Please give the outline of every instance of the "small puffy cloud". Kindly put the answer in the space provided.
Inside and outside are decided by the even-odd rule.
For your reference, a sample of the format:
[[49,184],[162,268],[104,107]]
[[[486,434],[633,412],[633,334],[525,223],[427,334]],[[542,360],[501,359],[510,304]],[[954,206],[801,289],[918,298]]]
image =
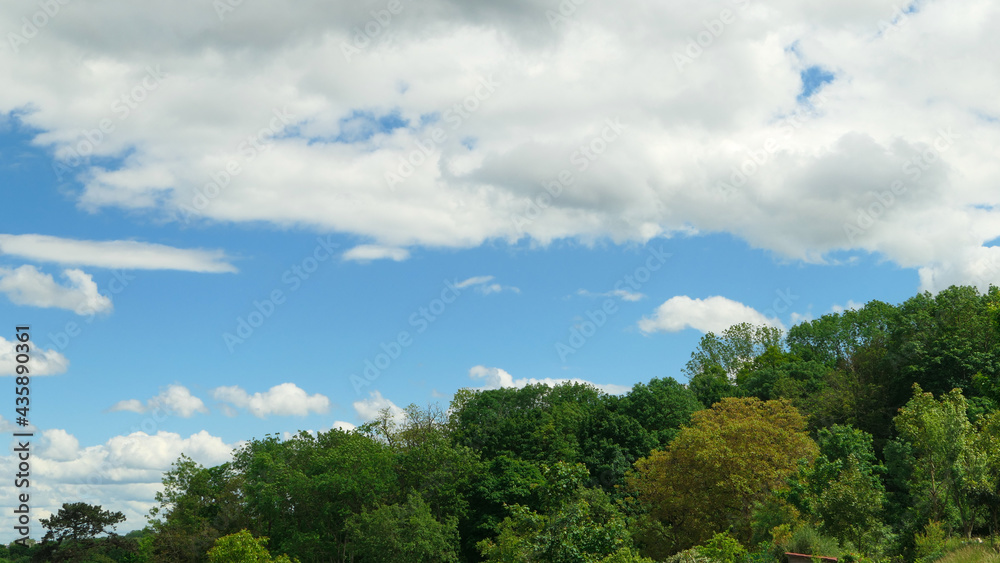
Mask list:
[[[69,365],[68,359],[59,352],[51,349],[38,348],[33,342],[29,342],[29,359],[28,366],[30,375],[35,376],[56,375],[64,373]],[[16,375],[17,358],[18,352],[14,346],[21,344],[15,340],[9,341],[0,336],[0,376]]]
[[493,282],[495,276],[475,276],[454,284],[456,288],[461,289],[469,287],[474,287],[476,291],[486,295],[493,293],[498,293],[504,291],[511,291],[515,293],[520,293],[520,289],[512,286],[504,286],[498,283]]
[[142,413],[158,410],[187,419],[197,413],[207,413],[208,410],[201,399],[193,395],[186,387],[176,384],[172,384],[144,404],[140,400],[134,399],[124,400],[117,403],[110,408],[110,412],[123,411]]
[[15,304],[29,306],[66,309],[82,315],[111,311],[112,307],[111,299],[99,293],[97,286],[90,275],[78,269],[65,269],[62,274],[68,280],[68,285],[60,285],[49,275],[41,272],[31,265],[25,265],[15,269],[0,268],[0,293],[6,294],[9,300]]
[[388,409],[393,419],[398,423],[402,423],[405,419],[405,411],[388,399],[383,396],[379,390],[370,391],[369,398],[359,400],[354,402],[353,406],[358,416],[362,421],[366,422],[377,419],[383,409]]
[[[226,403],[225,407],[247,410],[260,419],[272,415],[287,416],[291,415],[300,416],[306,416],[312,413],[324,413],[329,410],[331,402],[326,396],[319,394],[308,395],[305,391],[293,383],[287,382],[273,387],[263,393],[258,392],[251,395],[238,386],[225,386],[214,389],[211,395],[217,400]],[[231,410],[226,414],[232,414]]]
[[37,261],[72,265],[119,269],[176,270],[206,273],[237,272],[236,268],[227,262],[225,254],[219,250],[181,249],[163,245],[129,241],[97,241],[69,239],[37,234],[14,235],[0,234],[0,253]]
[[588,384],[606,393],[617,395],[627,393],[631,387],[614,384],[599,384],[577,378],[545,378],[541,379],[531,378],[523,378],[515,379],[511,374],[500,368],[478,365],[470,368],[468,376],[472,379],[484,380],[484,384],[480,389],[487,390],[505,388],[520,388],[532,384],[544,384],[552,387],[567,382]]
[[768,325],[784,329],[783,325],[777,318],[769,318],[754,309],[743,304],[720,296],[714,296],[703,299],[693,299],[687,296],[675,296],[659,306],[653,316],[644,318],[638,322],[641,331],[645,333],[662,332],[676,332],[689,328],[694,328],[704,333],[710,332],[719,333],[733,325],[743,322],[747,322],[756,325]]
[[389,259],[397,262],[407,260],[410,255],[409,251],[403,248],[375,245],[359,245],[345,252],[342,256],[343,260],[358,261],[367,261]]

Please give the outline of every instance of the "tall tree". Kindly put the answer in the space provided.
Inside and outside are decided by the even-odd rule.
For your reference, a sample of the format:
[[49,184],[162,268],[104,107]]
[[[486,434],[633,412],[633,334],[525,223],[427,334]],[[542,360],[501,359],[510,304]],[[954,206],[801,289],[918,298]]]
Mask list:
[[694,546],[711,538],[714,533],[732,528],[736,537],[744,543],[750,542],[750,524],[754,504],[762,501],[774,491],[786,487],[787,478],[797,471],[800,461],[811,462],[817,452],[816,444],[805,433],[806,421],[787,401],[762,401],[756,398],[726,398],[709,409],[694,413],[691,426],[683,428],[665,450],[655,452],[636,463],[634,473],[629,476],[629,485],[648,510],[649,515],[668,529],[667,544],[652,545],[651,556],[660,557]]
[[913,454],[908,484],[914,506],[922,520],[947,522],[949,526],[957,524],[966,536],[970,536],[975,523],[978,507],[975,501],[975,493],[984,487],[987,457],[977,447],[975,432],[967,417],[967,403],[960,390],[955,389],[935,400],[933,394],[923,391],[918,384],[913,384],[913,398],[900,410],[894,422],[901,440]]
[[125,521],[125,515],[121,512],[112,512],[101,507],[81,502],[63,504],[56,514],[39,521],[47,531],[42,540],[47,541],[52,540],[58,542],[65,540],[89,540],[114,530],[115,526]]

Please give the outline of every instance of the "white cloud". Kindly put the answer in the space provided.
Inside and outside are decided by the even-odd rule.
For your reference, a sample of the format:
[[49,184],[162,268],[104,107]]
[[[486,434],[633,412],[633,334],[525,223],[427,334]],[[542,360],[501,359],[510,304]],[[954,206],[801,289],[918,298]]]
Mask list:
[[512,286],[504,286],[498,283],[491,283],[495,279],[494,276],[475,276],[454,284],[456,288],[461,289],[469,287],[474,287],[476,291],[486,295],[493,293],[498,293],[504,291],[511,291],[515,293],[520,293],[520,289]]
[[190,390],[183,385],[171,384],[157,395],[150,399],[144,404],[139,400],[135,399],[123,400],[112,406],[109,410],[113,412],[118,411],[127,411],[141,413],[162,410],[166,413],[179,416],[186,419],[197,413],[205,413],[209,412],[201,399],[191,394]]
[[388,399],[382,396],[381,391],[375,390],[370,392],[369,398],[360,400],[353,402],[353,406],[360,420],[366,422],[377,419],[383,409],[388,409],[394,421],[401,424],[404,421],[406,416],[404,410]]
[[[81,447],[77,438],[62,428],[35,432],[39,439],[32,454],[32,474],[45,477],[31,480],[32,508],[36,518],[44,517],[56,511],[67,498],[122,510],[128,519],[118,532],[144,527],[146,514],[152,506],[155,493],[162,489],[161,480],[163,474],[183,453],[206,466],[215,466],[230,460],[233,449],[240,444],[228,444],[204,430],[184,438],[175,433],[161,431],[154,434],[139,432],[111,437],[103,444]],[[16,472],[17,455],[9,454],[0,457],[0,470],[12,475]],[[0,494],[7,498],[14,498],[15,489],[12,482],[0,485]]]
[[577,295],[588,297],[616,297],[629,302],[635,302],[647,297],[645,294],[639,292],[635,292],[624,289],[617,289],[601,293],[596,293],[583,289],[578,289]]
[[213,398],[238,409],[245,409],[258,418],[263,418],[270,415],[287,416],[306,416],[313,413],[321,414],[328,411],[331,403],[327,397],[318,393],[310,395],[293,383],[287,382],[275,386],[263,393],[258,392],[251,395],[238,386],[226,386],[217,388],[212,391]]
[[852,300],[848,300],[846,306],[844,306],[837,304],[832,305],[831,310],[832,313],[842,313],[848,310],[858,310],[864,307],[864,304],[856,302]]
[[410,254],[406,249],[401,248],[376,245],[359,245],[343,253],[343,260],[366,261],[385,259],[390,259],[394,261],[403,261],[409,258]]
[[76,458],[79,454],[79,442],[77,438],[63,429],[51,429],[42,431],[42,447],[38,454],[40,457],[50,459],[54,461],[70,461]]
[[36,261],[53,262],[60,264],[120,269],[178,270],[207,273],[237,272],[236,268],[227,262],[224,252],[217,250],[181,249],[163,245],[130,241],[97,241],[69,239],[36,234],[13,235],[0,233],[0,253]]
[[[68,359],[56,350],[40,348],[36,346],[34,342],[29,342],[29,375],[34,376],[56,375],[64,373],[68,369],[69,363]],[[17,356],[20,352],[16,350],[15,346],[21,343],[14,340],[9,341],[0,336],[0,376],[16,375],[17,361]]]
[[551,387],[568,382],[588,384],[606,393],[618,395],[629,392],[631,387],[614,384],[599,384],[576,378],[545,378],[541,379],[531,378],[523,378],[515,379],[511,374],[500,368],[478,365],[470,368],[468,376],[472,379],[480,379],[484,381],[484,385],[480,389],[487,390],[505,388],[521,388],[531,384],[544,384]]
[[777,319],[767,317],[754,309],[743,304],[720,296],[714,296],[703,299],[693,299],[687,296],[675,296],[660,305],[652,317],[644,317],[638,324],[641,331],[645,333],[660,332],[676,332],[689,328],[694,328],[704,333],[711,332],[718,334],[735,324],[746,322],[756,325],[768,325],[784,329],[783,324]]
[[[231,160],[241,172],[199,210],[199,218],[213,223],[260,222],[356,235],[381,248],[405,249],[417,245],[466,248],[496,241],[643,241],[676,233],[727,233],[787,258],[821,263],[833,252],[876,253],[905,268],[919,269],[925,290],[978,279],[977,261],[1000,232],[1000,169],[995,166],[1000,102],[994,94],[1000,71],[991,56],[1000,49],[1000,13],[980,0],[920,3],[887,31],[879,25],[894,19],[896,0],[828,3],[813,11],[792,0],[587,3],[554,30],[545,15],[552,2],[483,3],[436,0],[406,5],[383,33],[348,61],[341,49],[370,18],[370,6],[354,3],[243,4],[220,20],[208,3],[188,2],[150,6],[112,0],[58,15],[26,43],[0,51],[0,114],[16,111],[36,144],[52,151],[82,187],[71,192],[86,209],[112,207],[178,221]],[[734,18],[699,56],[679,68],[674,58],[726,8]],[[38,6],[7,2],[0,5],[0,28],[17,33]],[[836,75],[809,103],[800,101],[803,70],[818,66]],[[282,132],[249,160],[239,143],[266,126]],[[563,170],[573,175],[572,189],[545,191]],[[138,88],[144,99],[132,108],[111,105]],[[407,125],[390,130],[377,123],[390,114]],[[385,174],[403,169],[406,180],[391,188]],[[115,127],[93,143],[94,132],[104,119]],[[477,108],[463,115],[451,110],[464,102]],[[428,141],[437,127],[447,135],[442,142]],[[140,88],[153,72],[158,74],[150,91]],[[990,272],[984,282],[1000,282],[1000,272]]]
[[58,308],[70,310],[80,315],[108,312],[113,308],[110,298],[101,294],[91,276],[78,269],[67,269],[62,272],[68,282],[66,286],[58,284],[50,275],[38,271],[34,266],[25,265],[12,270],[0,268],[0,293],[4,293],[13,304],[46,308]]

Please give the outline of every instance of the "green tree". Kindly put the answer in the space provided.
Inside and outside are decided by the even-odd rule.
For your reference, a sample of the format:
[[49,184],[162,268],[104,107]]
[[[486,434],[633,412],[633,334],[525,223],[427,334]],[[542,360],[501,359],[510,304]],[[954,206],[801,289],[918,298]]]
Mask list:
[[726,398],[709,409],[697,412],[692,417],[692,425],[683,429],[667,448],[638,461],[628,479],[629,485],[646,508],[650,517],[662,524],[667,537],[654,540],[646,537],[651,556],[659,558],[704,542],[716,532],[731,529],[738,540],[748,543],[751,538],[751,519],[755,503],[763,502],[773,491],[785,488],[787,479],[797,471],[800,461],[811,462],[816,455],[816,445],[805,432],[805,419],[786,401],[764,401],[754,398]]
[[395,563],[401,561],[417,563],[450,563],[458,561],[458,543],[457,518],[449,517],[442,522],[434,518],[428,505],[419,494],[412,493],[403,504],[382,505],[370,510],[365,509],[347,519],[346,526],[350,552],[364,563]]
[[975,447],[977,442],[974,430],[967,417],[967,403],[960,390],[954,389],[936,401],[933,394],[924,392],[918,384],[914,384],[913,396],[901,410],[894,421],[900,439],[913,454],[912,465],[908,485],[913,503],[920,516],[919,521],[936,521],[957,524],[966,536],[971,536],[979,507],[975,501],[975,494],[985,487],[986,456]]
[[875,457],[870,434],[848,426],[835,425],[819,430],[817,440],[820,454],[813,465],[804,467],[801,472],[801,481],[794,486],[788,497],[800,509],[812,515],[819,523],[822,531],[835,537],[842,542],[848,540],[867,553],[876,546],[886,531],[881,519],[886,501],[885,490],[881,478],[885,470]]
[[42,540],[60,542],[64,540],[89,540],[114,530],[115,526],[125,521],[125,515],[121,512],[112,512],[97,506],[81,502],[63,504],[56,514],[39,520],[42,525],[47,531]]
[[221,537],[215,541],[214,545],[208,552],[208,562],[213,563],[289,563],[293,561],[286,554],[273,559],[267,548],[268,538],[264,537],[255,538],[250,532],[244,529],[236,533]]
[[600,488],[585,488],[580,484],[587,479],[585,468],[580,473],[570,465],[550,469],[546,496],[552,500],[545,510],[538,512],[520,505],[509,506],[509,515],[503,522],[496,538],[485,540],[478,544],[486,561],[493,563],[519,563],[534,562],[557,563],[594,563],[619,560],[634,561],[633,547],[624,516]]
[[163,489],[154,496],[157,503],[150,511],[150,527],[155,533],[152,543],[152,549],[157,560],[173,562],[201,561],[208,550],[219,537],[236,531],[246,524],[238,494],[240,480],[229,463],[207,469],[183,454],[162,477]]
[[783,344],[782,330],[771,326],[757,326],[747,323],[739,323],[726,329],[718,336],[711,332],[705,334],[683,370],[690,380],[714,366],[718,366],[730,381],[734,381],[740,370],[766,352],[770,347],[781,348]]

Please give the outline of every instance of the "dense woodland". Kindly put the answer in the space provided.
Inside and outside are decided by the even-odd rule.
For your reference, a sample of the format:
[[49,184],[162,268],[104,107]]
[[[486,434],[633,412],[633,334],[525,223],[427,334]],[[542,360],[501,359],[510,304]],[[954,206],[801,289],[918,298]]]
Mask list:
[[[966,538],[981,538],[996,548],[1000,522],[1000,290],[953,287],[934,296],[924,293],[896,306],[880,302],[799,324],[786,331],[743,324],[703,337],[682,373],[687,386],[666,375],[636,384],[628,394],[613,397],[584,384],[459,391],[448,408],[411,406],[401,424],[387,414],[351,432],[336,430],[284,440],[271,436],[251,440],[220,467],[203,467],[183,456],[166,475],[146,529],[126,536],[106,535],[121,514],[71,503],[45,523],[49,535],[34,547],[13,546],[5,556],[12,561],[205,561],[398,562],[778,563],[786,551],[840,557],[842,561],[933,561]],[[80,529],[80,520],[97,524]]]

